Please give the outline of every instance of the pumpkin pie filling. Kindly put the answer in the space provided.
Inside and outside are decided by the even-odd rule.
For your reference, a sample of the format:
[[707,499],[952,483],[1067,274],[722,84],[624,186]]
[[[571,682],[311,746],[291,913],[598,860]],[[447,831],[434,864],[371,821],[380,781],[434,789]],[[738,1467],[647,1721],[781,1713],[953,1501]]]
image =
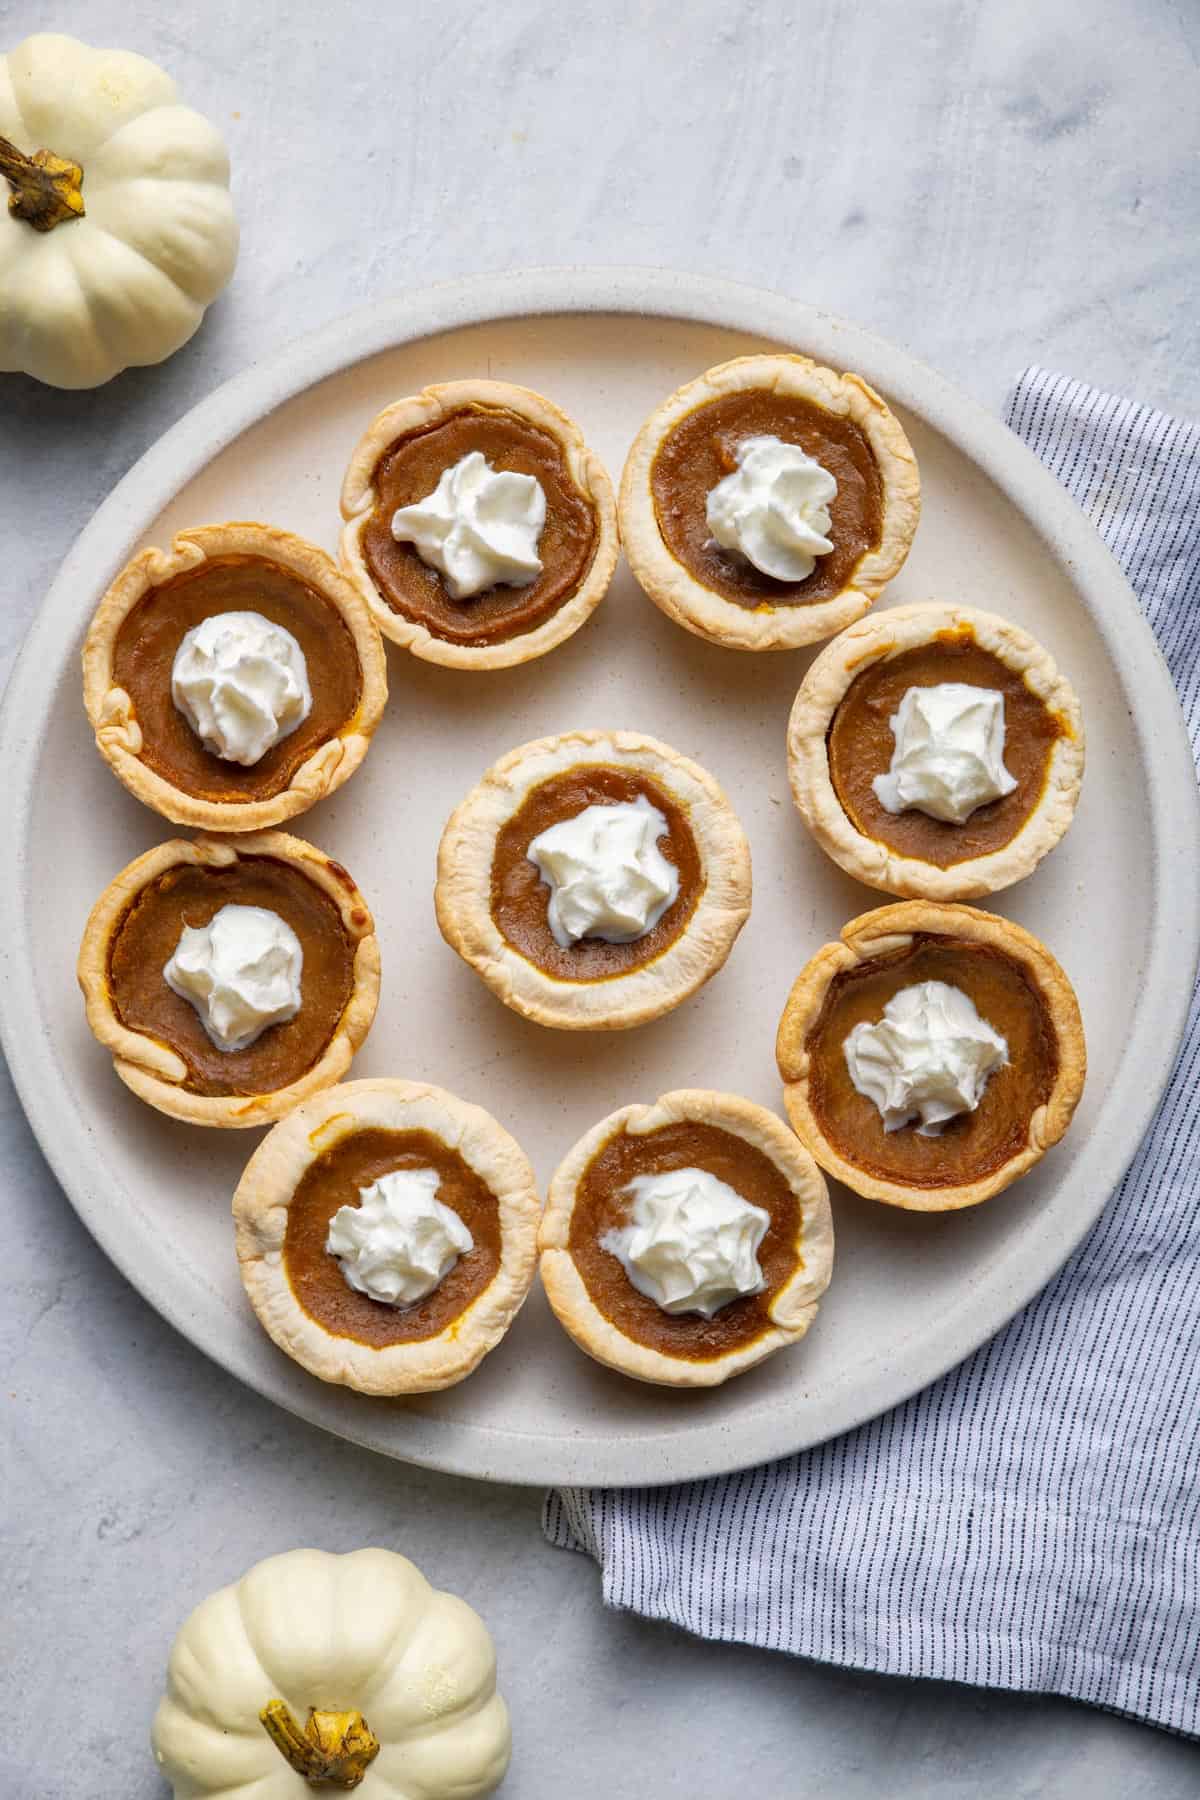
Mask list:
[[[865,432],[853,420],[828,411],[811,401],[761,389],[739,391],[701,405],[673,426],[662,441],[651,467],[650,484],[659,529],[669,550],[695,580],[727,600],[750,608],[806,605],[832,599],[846,590],[862,557],[880,545],[883,525],[883,488],[879,469]],[[710,491],[737,467],[736,450],[745,438],[768,435],[798,446],[822,465],[837,482],[837,494],[829,506],[831,552],[818,557],[810,576],[791,584],[763,574],[745,559],[724,550],[713,540],[705,512]]]
[[[571,478],[562,445],[549,433],[508,410],[469,405],[429,427],[401,436],[379,458],[372,479],[377,502],[361,533],[362,554],[375,587],[392,610],[441,639],[461,645],[492,645],[532,631],[559,610],[581,586],[592,564],[599,538],[596,508]],[[531,476],[540,482],[546,498],[546,520],[537,545],[543,570],[528,586],[496,585],[462,601],[453,599],[438,571],[427,566],[411,543],[395,541],[390,527],[395,511],[428,498],[444,473],[473,451],[481,453],[494,470]]]
[[[227,868],[179,863],[138,892],[112,936],[107,969],[113,1007],[121,1025],[166,1043],[188,1066],[183,1088],[199,1096],[260,1095],[289,1087],[317,1063],[333,1036],[353,991],[355,948],[331,899],[296,869],[272,856],[241,856]],[[176,949],[184,926],[203,927],[226,904],[259,907],[277,914],[294,931],[303,951],[302,1004],[295,1018],[271,1025],[244,1050],[222,1051],[209,1037],[192,1003],[168,986],[162,971]]]
[[[310,1163],[296,1187],[288,1209],[282,1257],[289,1284],[302,1310],[327,1332],[377,1349],[434,1338],[454,1323],[492,1281],[500,1265],[501,1231],[497,1198],[464,1158],[430,1131],[369,1128],[351,1131]],[[394,1306],[373,1299],[347,1283],[337,1258],[325,1248],[331,1220],[341,1207],[359,1205],[360,1191],[392,1172],[433,1168],[439,1177],[437,1200],[457,1214],[470,1231],[474,1248],[462,1254],[433,1291],[409,1307]]]
[[[143,736],[142,761],[165,780],[198,799],[221,802],[268,800],[287,790],[298,768],[322,745],[338,735],[355,716],[362,694],[362,670],[352,635],[337,609],[295,572],[260,556],[232,554],[213,558],[147,592],[121,624],[112,653],[112,683],[127,692]],[[312,690],[312,710],[298,726],[248,768],[220,758],[208,750],[172,698],[172,669],[184,635],[213,615],[250,610],[291,633],[305,656]]]
[[[855,677],[834,715],[826,738],[830,777],[839,802],[857,830],[905,856],[945,868],[998,851],[1016,836],[1037,806],[1045,788],[1055,742],[1068,727],[1030,688],[1021,676],[967,632],[941,632],[933,642],[872,663]],[[909,688],[959,683],[1000,692],[1004,701],[1005,734],[1004,765],[1018,784],[1010,793],[976,808],[962,824],[937,819],[913,807],[895,815],[882,806],[872,782],[890,768],[895,742],[890,722]]]
[[[909,947],[865,960],[836,974],[804,1046],[810,1059],[810,1102],[813,1115],[831,1147],[850,1164],[874,1176],[918,1188],[969,1184],[992,1174],[1025,1148],[1031,1114],[1049,1100],[1059,1070],[1058,1043],[1047,1003],[1021,962],[992,947],[939,935],[917,933]],[[969,997],[981,1017],[1006,1040],[1008,1063],[991,1074],[976,1109],[951,1119],[937,1135],[924,1136],[911,1125],[887,1133],[875,1103],[855,1088],[845,1061],[844,1043],[856,1024],[879,1022],[886,1004],[902,989],[927,981],[944,982]]]
[[[594,1306],[624,1335],[664,1355],[702,1361],[748,1345],[772,1328],[770,1308],[775,1296],[796,1272],[801,1210],[787,1179],[767,1155],[741,1137],[718,1126],[687,1119],[645,1134],[618,1131],[593,1157],[577,1185],[567,1247]],[[697,1312],[670,1314],[631,1284],[619,1260],[600,1240],[629,1223],[628,1185],[636,1178],[690,1168],[703,1169],[734,1190],[743,1200],[769,1213],[770,1222],[757,1252],[765,1286],[762,1292],[733,1300],[708,1319]]]
[[[582,764],[537,784],[497,835],[491,870],[491,912],[497,928],[511,946],[548,975],[564,981],[594,982],[624,975],[658,958],[686,929],[705,885],[698,847],[685,813],[654,780],[638,772],[601,764]],[[669,829],[658,840],[658,848],[679,873],[678,896],[651,929],[630,943],[617,943],[586,937],[566,948],[558,944],[548,922],[549,889],[528,853],[531,841],[548,828],[595,805],[634,803],[643,797],[663,815]]]

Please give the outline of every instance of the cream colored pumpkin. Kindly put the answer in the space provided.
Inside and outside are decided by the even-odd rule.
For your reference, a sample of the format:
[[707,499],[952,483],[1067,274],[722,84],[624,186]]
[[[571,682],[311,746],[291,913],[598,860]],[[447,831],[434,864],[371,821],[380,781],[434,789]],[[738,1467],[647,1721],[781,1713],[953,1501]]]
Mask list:
[[0,179],[0,371],[22,371],[59,388],[89,388],[103,383],[128,366],[158,363],[186,343],[233,271],[238,245],[225,144],[211,123],[178,102],[175,84],[165,72],[137,54],[91,48],[68,36],[33,35],[0,59],[0,173],[12,189],[7,208]]
[[254,1795],[254,1800],[303,1800],[351,1787],[364,1800],[466,1800],[492,1792],[508,1768],[511,1738],[507,1710],[495,1687],[495,1648],[481,1619],[462,1599],[433,1589],[412,1563],[396,1553],[370,1548],[341,1556],[304,1548],[270,1558],[201,1603],[181,1628],[170,1654],[166,1691],[153,1724],[155,1756],[177,1800]]

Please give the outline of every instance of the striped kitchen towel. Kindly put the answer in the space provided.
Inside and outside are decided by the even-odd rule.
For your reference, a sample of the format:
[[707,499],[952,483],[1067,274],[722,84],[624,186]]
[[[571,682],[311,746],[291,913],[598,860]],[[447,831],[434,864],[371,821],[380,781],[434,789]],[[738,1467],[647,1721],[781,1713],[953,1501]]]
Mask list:
[[[544,1528],[553,1544],[587,1551],[602,1565],[605,1602],[670,1621],[705,1637],[753,1643],[856,1668],[1070,1696],[1200,1736],[1200,1014],[1194,994],[1185,1042],[1164,1100],[1138,1155],[1092,1234],[1036,1301],[966,1363],[896,1410],[826,1446],[753,1471],[667,1489],[558,1491],[548,1496]],[[1035,368],[1018,381],[1008,420],[1093,519],[1134,586],[1173,673],[1200,763],[1200,428]]]

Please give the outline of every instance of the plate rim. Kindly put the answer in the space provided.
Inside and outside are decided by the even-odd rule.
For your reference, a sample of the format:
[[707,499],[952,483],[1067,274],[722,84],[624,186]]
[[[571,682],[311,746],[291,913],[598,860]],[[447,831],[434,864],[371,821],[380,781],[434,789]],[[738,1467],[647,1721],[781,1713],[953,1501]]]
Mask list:
[[[1123,572],[1083,512],[1039,460],[999,419],[909,352],[833,314],[769,290],[663,269],[620,266],[522,270],[439,282],[341,315],[236,374],[195,405],[149,447],[96,510],[62,563],[13,666],[0,711],[0,764],[9,774],[0,808],[14,858],[8,881],[0,885],[0,1038],[19,1099],[47,1161],[73,1208],[107,1256],[154,1309],[207,1356],[258,1393],[333,1434],[401,1460],[463,1476],[535,1485],[642,1486],[719,1474],[821,1444],[889,1410],[937,1380],[993,1336],[1051,1280],[1102,1212],[1139,1146],[1168,1079],[1186,1021],[1191,985],[1178,976],[1200,958],[1200,804],[1189,742],[1167,665]],[[812,1415],[760,1408],[732,1420],[656,1437],[553,1437],[408,1412],[402,1446],[358,1428],[359,1408],[337,1417],[346,1392],[301,1379],[282,1356],[254,1368],[210,1339],[177,1296],[144,1274],[98,1184],[87,1179],[87,1121],[62,1090],[54,1046],[39,1013],[28,934],[28,835],[43,716],[54,685],[27,678],[38,665],[61,668],[61,642],[78,638],[78,570],[117,572],[150,519],[238,436],[309,387],[389,349],[495,320],[587,313],[636,315],[752,333],[858,369],[967,455],[1032,524],[1069,576],[1113,658],[1144,702],[1133,710],[1133,728],[1149,768],[1156,866],[1143,989],[1112,1091],[1127,1103],[1109,1108],[1088,1143],[1091,1179],[1057,1215],[1043,1255],[1003,1290],[970,1288],[971,1325],[949,1312],[908,1353],[902,1374],[886,1370],[872,1399],[837,1413],[837,1387]]]

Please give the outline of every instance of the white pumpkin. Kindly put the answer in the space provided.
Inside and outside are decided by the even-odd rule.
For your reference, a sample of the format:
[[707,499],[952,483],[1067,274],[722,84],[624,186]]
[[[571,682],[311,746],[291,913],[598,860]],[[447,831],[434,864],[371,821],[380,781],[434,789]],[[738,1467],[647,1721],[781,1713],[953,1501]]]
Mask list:
[[22,371],[56,387],[89,388],[107,381],[125,367],[158,363],[193,336],[207,307],[232,275],[239,237],[229,191],[229,158],[219,133],[207,120],[179,103],[172,78],[149,61],[129,52],[93,49],[66,35],[40,34],[28,38],[0,60],[0,173],[11,189],[7,208],[0,207],[0,371]]
[[254,1795],[254,1800],[312,1800],[312,1793],[354,1788],[363,1800],[466,1800],[492,1792],[508,1767],[511,1739],[507,1708],[495,1688],[495,1650],[483,1621],[462,1599],[434,1589],[407,1558],[378,1548],[337,1555],[304,1548],[270,1558],[201,1603],[181,1628],[170,1654],[166,1691],[154,1721],[152,1740],[156,1758],[177,1800]]

